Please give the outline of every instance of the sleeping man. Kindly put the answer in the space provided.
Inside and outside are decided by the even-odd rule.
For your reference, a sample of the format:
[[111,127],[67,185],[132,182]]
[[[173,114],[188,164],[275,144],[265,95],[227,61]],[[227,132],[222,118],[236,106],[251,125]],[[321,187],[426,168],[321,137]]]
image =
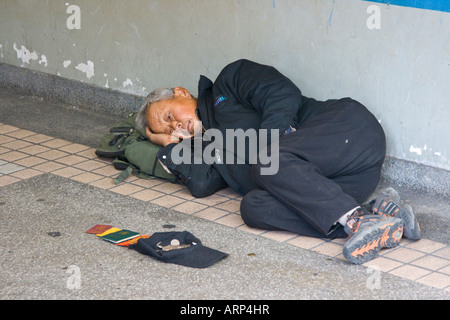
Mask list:
[[270,230],[285,230],[307,236],[323,238],[348,237],[342,253],[351,263],[360,264],[375,258],[380,249],[398,246],[403,236],[413,239],[420,239],[419,225],[410,206],[403,206],[395,190],[388,188],[367,205],[362,206],[378,184],[386,149],[385,135],[378,121],[365,106],[350,98],[322,101],[305,97],[294,83],[274,68],[246,60],[238,60],[225,67],[214,82],[203,76],[199,80],[197,98],[183,87],[157,89],[149,94],[138,115],[137,121],[153,143],[164,146],[158,153],[159,160],[186,185],[195,197],[205,197],[225,187],[230,187],[242,195],[241,215],[247,226]]

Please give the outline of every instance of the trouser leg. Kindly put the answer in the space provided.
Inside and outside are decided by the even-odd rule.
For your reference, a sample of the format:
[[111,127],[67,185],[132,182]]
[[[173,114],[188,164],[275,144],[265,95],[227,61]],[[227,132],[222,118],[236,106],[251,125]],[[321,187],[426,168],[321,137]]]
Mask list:
[[274,175],[263,176],[259,174],[261,165],[253,166],[254,180],[265,193],[258,191],[251,192],[244,197],[241,208],[243,220],[254,226],[292,231],[307,235],[327,235],[335,222],[346,212],[359,205],[375,188],[378,182],[385,151],[384,133],[376,120],[362,105],[349,99],[345,99],[332,108],[315,116],[295,132],[280,139],[279,156],[279,171]]
[[[256,189],[245,195],[241,203],[241,215],[245,223],[251,227],[268,230],[283,230],[292,232],[307,236],[321,238],[325,237],[334,238],[346,237],[347,235],[339,225],[334,228],[330,227],[326,224],[324,228],[329,228],[325,234],[324,230],[319,231],[311,222],[304,218],[303,214],[297,210],[292,210],[275,198],[268,192],[262,189]],[[356,202],[351,202],[350,209],[341,209],[337,215],[337,219],[331,217],[331,221],[336,221],[342,214],[354,208],[353,204],[357,205],[361,203],[371,194],[378,184],[379,169],[375,168],[354,177],[344,177],[336,179],[334,182],[338,184],[344,193],[354,196]],[[367,181],[363,184],[353,182],[355,181]]]
[[282,203],[271,196],[267,191],[260,189],[256,189],[247,194],[242,200],[240,209],[242,218],[249,227],[267,230],[288,231],[307,236],[319,238],[328,237],[334,238],[339,237],[345,237],[346,235],[342,230],[336,229],[336,231],[331,234],[325,234],[319,231],[315,228],[305,219],[300,215],[286,207]]

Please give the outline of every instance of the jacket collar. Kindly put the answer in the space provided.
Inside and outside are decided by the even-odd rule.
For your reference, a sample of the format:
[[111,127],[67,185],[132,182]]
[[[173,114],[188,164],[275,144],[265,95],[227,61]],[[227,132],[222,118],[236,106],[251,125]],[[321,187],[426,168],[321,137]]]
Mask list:
[[198,97],[196,113],[198,117],[202,122],[205,129],[216,128],[217,124],[215,120],[214,115],[213,99],[212,92],[213,82],[205,76],[201,75],[199,80],[198,87]]

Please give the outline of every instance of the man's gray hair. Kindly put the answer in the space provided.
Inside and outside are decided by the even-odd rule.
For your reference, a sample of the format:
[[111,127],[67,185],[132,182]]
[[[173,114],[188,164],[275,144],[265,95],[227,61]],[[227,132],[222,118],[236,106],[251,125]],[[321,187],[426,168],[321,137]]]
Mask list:
[[136,123],[139,128],[143,130],[148,126],[146,114],[148,109],[152,103],[168,99],[172,99],[174,96],[174,88],[159,88],[149,93],[137,114]]

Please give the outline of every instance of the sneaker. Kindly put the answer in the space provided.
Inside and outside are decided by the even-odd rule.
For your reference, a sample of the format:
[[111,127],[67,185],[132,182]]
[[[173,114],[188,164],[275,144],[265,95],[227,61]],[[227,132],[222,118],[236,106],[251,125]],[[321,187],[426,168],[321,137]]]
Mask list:
[[388,218],[381,215],[365,214],[362,210],[358,210],[349,217],[347,224],[343,228],[351,237],[345,244],[343,250],[344,257],[350,262],[354,264],[362,264],[371,260],[377,257],[379,251],[383,248],[392,248],[398,246],[401,240],[403,232],[403,220],[390,217]]
[[374,214],[378,214],[387,217],[392,217],[401,218],[404,222],[404,236],[408,239],[413,240],[417,240],[421,238],[421,233],[420,226],[415,215],[412,207],[408,204],[403,204],[397,191],[390,187],[385,190],[380,194],[376,198],[369,203],[372,204],[372,210]]

